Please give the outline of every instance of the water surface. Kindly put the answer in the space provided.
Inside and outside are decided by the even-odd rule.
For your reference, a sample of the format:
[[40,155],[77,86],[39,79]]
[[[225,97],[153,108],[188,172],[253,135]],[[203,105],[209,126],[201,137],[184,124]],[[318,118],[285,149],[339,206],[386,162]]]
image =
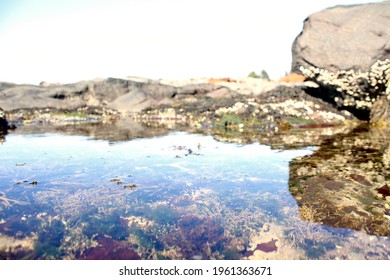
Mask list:
[[29,134],[9,134],[0,149],[0,259],[389,259],[390,242],[387,236],[370,235],[363,231],[327,226],[301,219],[296,201],[289,191],[289,164],[292,159],[312,154],[317,148],[313,147],[290,150],[273,150],[269,147],[258,143],[242,145],[217,141],[211,136],[181,132],[173,132],[164,136],[141,138],[119,142],[92,139],[91,137],[53,133]]

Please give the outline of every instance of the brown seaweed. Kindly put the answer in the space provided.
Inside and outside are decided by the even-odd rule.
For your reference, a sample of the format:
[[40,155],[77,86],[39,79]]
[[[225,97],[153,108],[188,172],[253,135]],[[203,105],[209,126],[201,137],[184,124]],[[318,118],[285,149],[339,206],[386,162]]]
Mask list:
[[108,237],[104,236],[98,240],[98,246],[88,249],[79,257],[79,259],[88,260],[140,260],[140,257],[126,241],[122,241],[114,240]]

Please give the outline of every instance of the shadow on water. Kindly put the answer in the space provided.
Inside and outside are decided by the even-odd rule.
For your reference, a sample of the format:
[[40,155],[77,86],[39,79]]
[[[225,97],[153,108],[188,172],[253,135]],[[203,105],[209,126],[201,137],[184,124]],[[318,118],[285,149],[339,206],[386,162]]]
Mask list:
[[280,259],[389,259],[389,237],[389,163],[390,159],[389,130],[382,128],[354,127],[325,128],[283,131],[276,134],[262,131],[229,131],[225,130],[178,132],[178,127],[152,127],[130,122],[120,122],[114,125],[87,124],[68,126],[26,126],[10,132],[0,149],[0,259]]

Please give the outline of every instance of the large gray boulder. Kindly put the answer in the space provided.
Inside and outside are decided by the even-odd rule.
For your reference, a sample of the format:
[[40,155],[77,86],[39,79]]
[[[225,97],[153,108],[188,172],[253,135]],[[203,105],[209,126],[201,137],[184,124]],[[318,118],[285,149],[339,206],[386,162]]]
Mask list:
[[384,1],[384,2],[360,5],[346,6],[338,6],[331,8],[312,14],[305,20],[303,30],[298,36],[294,42],[292,48],[292,72],[299,72],[299,67],[303,66],[307,68],[311,66],[333,72],[343,70],[359,70],[367,72],[374,63],[378,60],[384,60],[390,57],[390,1]]
[[338,6],[313,14],[306,19],[303,30],[293,43],[292,52],[293,56],[292,71],[301,73],[308,79],[316,82],[321,87],[309,93],[331,103],[341,110],[348,110],[361,119],[384,124],[390,123],[390,71],[390,0],[380,3],[349,6]]

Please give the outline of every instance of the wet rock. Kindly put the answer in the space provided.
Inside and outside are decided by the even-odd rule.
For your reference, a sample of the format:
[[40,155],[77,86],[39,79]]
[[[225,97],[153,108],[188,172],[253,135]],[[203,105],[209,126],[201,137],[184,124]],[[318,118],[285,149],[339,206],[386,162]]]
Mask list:
[[305,93],[306,85],[291,87],[282,85],[274,89],[263,94],[248,96],[240,95],[236,96],[232,95],[227,95],[223,98],[213,99],[207,96],[198,97],[195,102],[184,99],[178,100],[169,107],[164,106],[160,107],[156,107],[152,110],[145,110],[140,116],[139,120],[168,119],[174,119],[179,120],[190,127],[194,127],[201,128],[210,127],[218,129],[256,129],[267,133],[292,128],[334,126],[357,120],[351,114],[345,111],[339,111],[329,104]]
[[375,101],[371,109],[370,114],[370,122],[377,125],[390,125],[390,102],[388,98],[382,97]]
[[17,86],[17,84],[4,82],[0,82],[0,91],[2,90],[16,86]]
[[299,210],[302,219],[335,227],[342,227],[365,231],[370,234],[381,235],[390,235],[390,221],[387,217],[386,210],[386,198],[390,181],[390,168],[384,155],[390,145],[390,132],[388,128],[370,127],[358,127],[349,133],[336,135],[324,141],[318,150],[311,155],[295,159],[290,162],[290,170],[289,189],[299,204]]
[[19,126],[24,125],[62,125],[71,124],[94,123],[111,123],[116,121],[119,117],[119,113],[115,110],[99,107],[92,107],[87,106],[83,107],[80,107],[76,109],[67,109],[45,108],[37,108],[17,109],[9,111],[7,113],[9,121]]
[[136,111],[150,105],[150,101],[159,101],[166,97],[170,97],[175,93],[175,88],[170,86],[162,85],[155,81],[149,80],[121,79],[109,78],[101,80],[83,81],[72,84],[43,86],[25,85],[19,85],[2,89],[0,96],[1,101],[5,110],[10,110],[32,108],[74,109],[84,106],[102,106],[120,110],[124,108],[128,111]]
[[372,184],[368,181],[366,179],[363,175],[355,174],[351,174],[350,177],[355,181],[363,185],[367,186],[371,186]]
[[8,128],[8,123],[6,118],[5,113],[1,107],[0,109],[0,134],[6,132]]
[[[321,100],[312,97],[305,93],[305,87],[287,87],[281,86],[265,94],[254,97],[241,100],[228,107],[222,107],[216,110],[214,115],[208,118],[214,120],[212,132],[216,139],[223,141],[243,143],[249,143],[257,141],[261,143],[274,146],[285,147],[297,145],[298,146],[309,140],[311,134],[315,137],[323,138],[328,133],[333,133],[331,127],[336,127],[348,123],[352,123],[357,120],[348,112],[336,110],[333,106]],[[325,128],[321,130],[306,130],[309,128]]]
[[387,196],[390,196],[390,187],[387,185],[385,185],[376,189],[378,192],[378,193],[382,195],[383,199],[386,199]]

